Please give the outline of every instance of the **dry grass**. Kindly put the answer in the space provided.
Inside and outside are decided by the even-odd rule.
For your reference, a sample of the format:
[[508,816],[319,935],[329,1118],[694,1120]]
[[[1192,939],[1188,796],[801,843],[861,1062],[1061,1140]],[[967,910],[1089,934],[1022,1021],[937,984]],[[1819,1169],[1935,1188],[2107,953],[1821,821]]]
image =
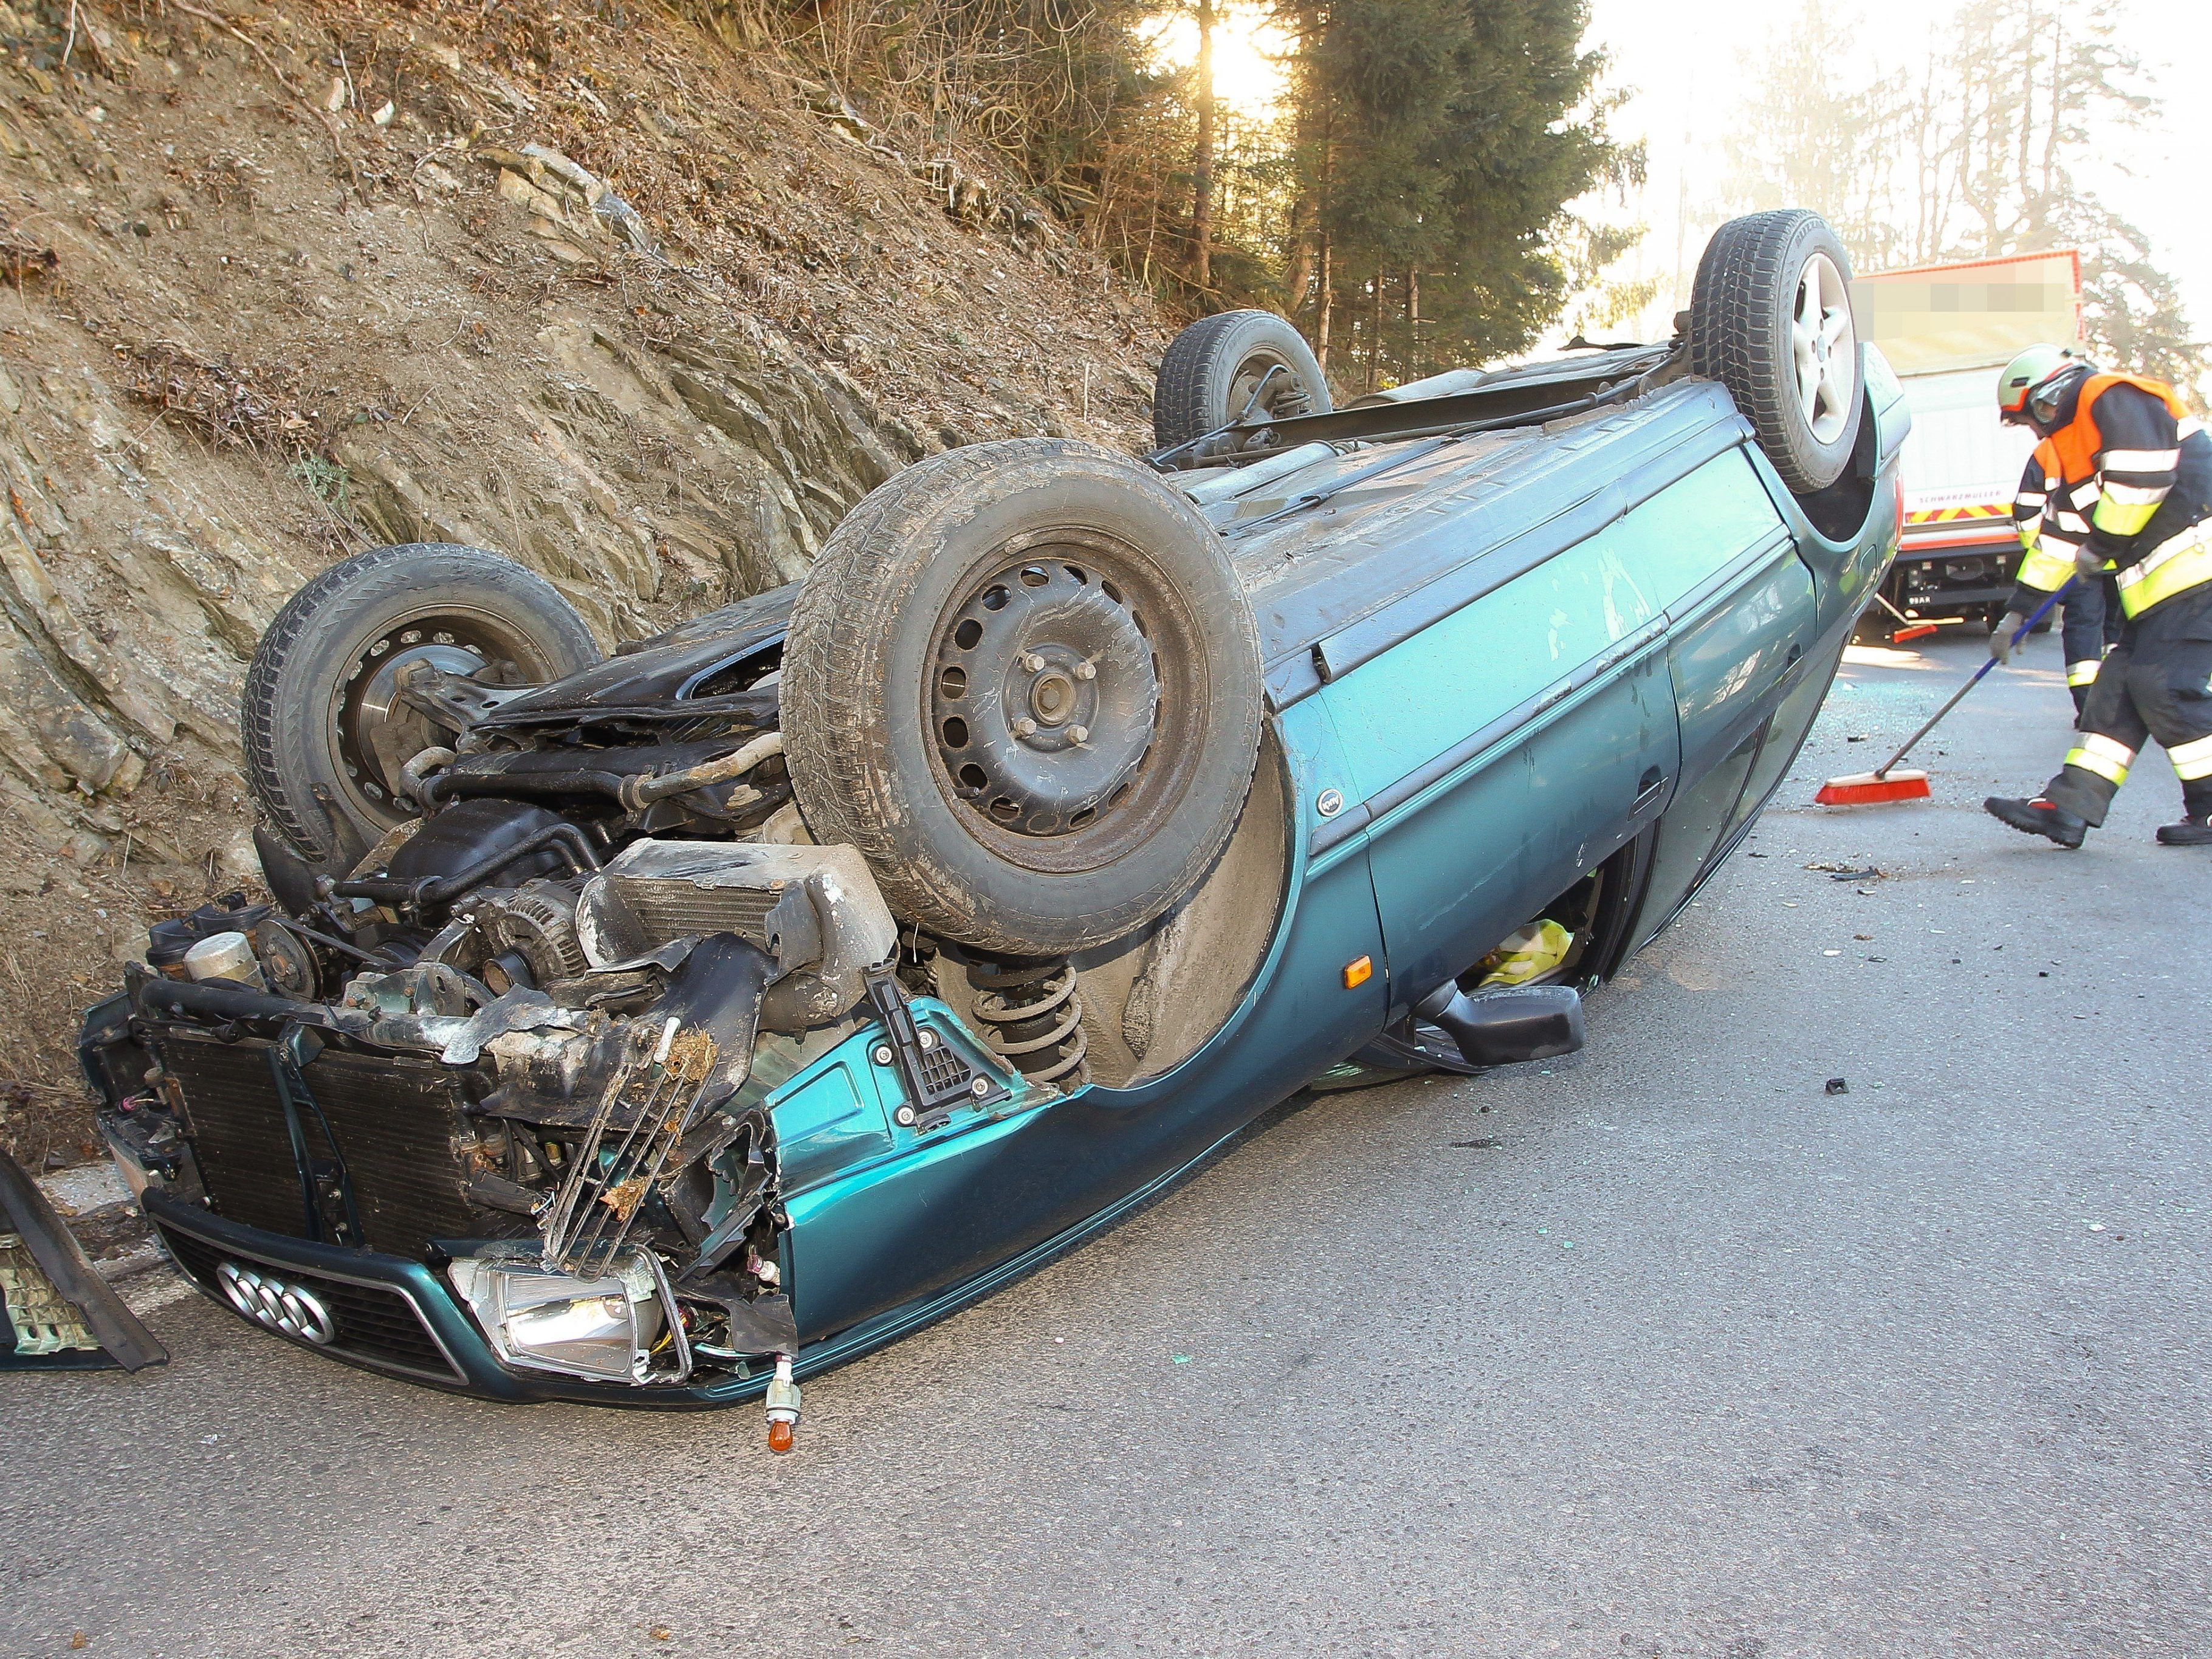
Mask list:
[[134,400],[160,410],[165,419],[218,446],[248,446],[267,452],[287,453],[308,448],[316,434],[316,422],[302,407],[302,378],[296,369],[270,366],[241,366],[228,357],[204,358],[181,345],[163,341],[131,349],[123,379],[125,391]]

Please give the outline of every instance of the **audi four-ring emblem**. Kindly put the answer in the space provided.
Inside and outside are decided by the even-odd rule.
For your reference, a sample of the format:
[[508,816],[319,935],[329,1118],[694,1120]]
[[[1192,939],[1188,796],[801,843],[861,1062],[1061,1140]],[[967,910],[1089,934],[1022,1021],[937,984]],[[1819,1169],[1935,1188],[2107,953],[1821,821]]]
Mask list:
[[337,1334],[334,1317],[323,1302],[310,1289],[258,1270],[225,1261],[217,1268],[216,1278],[226,1297],[242,1313],[270,1329],[319,1345],[329,1345]]

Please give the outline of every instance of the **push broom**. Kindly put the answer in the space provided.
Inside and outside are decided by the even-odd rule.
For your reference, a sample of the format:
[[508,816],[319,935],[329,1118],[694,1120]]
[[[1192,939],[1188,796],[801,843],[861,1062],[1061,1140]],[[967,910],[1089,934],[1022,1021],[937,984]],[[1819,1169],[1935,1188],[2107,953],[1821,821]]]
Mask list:
[[[1815,805],[1832,805],[1876,804],[1929,798],[1931,793],[1924,769],[1899,768],[1899,763],[1996,666],[2000,659],[1991,655],[1883,765],[1871,772],[1832,778],[1815,793]],[[2058,604],[2072,585],[2071,579],[2048,597],[2012,635],[2011,648],[2017,650],[2035,626]]]

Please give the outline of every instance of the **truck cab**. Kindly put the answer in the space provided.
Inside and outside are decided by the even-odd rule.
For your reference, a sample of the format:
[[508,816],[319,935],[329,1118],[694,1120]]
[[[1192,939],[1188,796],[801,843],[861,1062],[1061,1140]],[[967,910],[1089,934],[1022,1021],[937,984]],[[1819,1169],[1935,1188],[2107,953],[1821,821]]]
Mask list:
[[2015,492],[2035,441],[2031,432],[1998,422],[1992,397],[1995,374],[2020,349],[2041,340],[2074,346],[2079,340],[2080,264],[2075,250],[1863,274],[1853,282],[1854,303],[1867,336],[1879,346],[1900,380],[1912,425],[1901,460],[1905,515],[1896,560],[1864,622],[1867,631],[1881,637],[1954,625],[1987,626],[2003,613],[2022,551],[2010,513]]

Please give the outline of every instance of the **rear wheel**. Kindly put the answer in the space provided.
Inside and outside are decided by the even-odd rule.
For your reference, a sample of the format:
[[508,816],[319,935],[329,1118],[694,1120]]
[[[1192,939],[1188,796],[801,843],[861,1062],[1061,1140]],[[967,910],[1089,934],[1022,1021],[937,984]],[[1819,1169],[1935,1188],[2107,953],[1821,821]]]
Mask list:
[[590,630],[564,598],[540,576],[485,549],[445,544],[409,544],[374,549],[336,564],[300,590],[283,607],[258,644],[246,681],[240,712],[250,784],[271,825],[293,849],[313,863],[349,860],[418,811],[406,793],[402,768],[423,750],[451,742],[459,731],[406,695],[423,670],[501,686],[545,684],[599,659]]
[[939,936],[1006,957],[1059,957],[1122,938],[1185,896],[1222,851],[1251,783],[1261,724],[1257,631],[1224,548],[1188,503],[1130,459],[1063,440],[1021,440],[962,448],[920,463],[884,485],[840,527],[801,586],[783,660],[784,750],[799,805],[817,841],[854,844],[868,859],[894,910]]
[[1187,326],[1169,346],[1156,376],[1154,404],[1155,441],[1161,448],[1183,443],[1246,416],[1272,419],[1330,411],[1332,404],[1324,374],[1302,336],[1285,319],[1267,311],[1243,310],[1211,315]]
[[1849,464],[1863,416],[1863,367],[1850,301],[1849,258],[1833,232],[1819,215],[1802,210],[1782,210],[1741,216],[1718,228],[1707,245],[1697,274],[1690,311],[1690,347],[1692,371],[1721,381],[1753,428],[1763,452],[1791,491],[1808,495],[1836,483]]

